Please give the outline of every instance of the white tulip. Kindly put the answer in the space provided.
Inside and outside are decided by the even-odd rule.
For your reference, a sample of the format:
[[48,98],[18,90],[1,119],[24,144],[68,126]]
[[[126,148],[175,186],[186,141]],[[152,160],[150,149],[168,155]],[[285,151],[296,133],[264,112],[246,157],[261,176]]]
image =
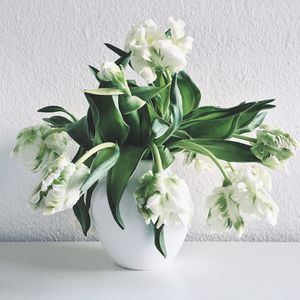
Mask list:
[[137,191],[134,193],[138,208],[148,225],[151,221],[158,229],[161,225],[180,226],[189,226],[191,222],[194,210],[193,204],[187,184],[175,174],[168,174],[164,171],[154,174],[151,170],[141,178]]
[[55,159],[65,152],[66,147],[68,143],[69,139],[68,135],[64,132],[58,132],[50,126],[46,125],[36,125],[38,126],[29,127],[22,130],[19,134],[17,138],[17,143],[14,149],[14,155],[20,158],[25,164],[29,169],[35,172],[44,168]]
[[171,38],[174,44],[178,46],[183,52],[185,54],[186,54],[192,50],[192,48],[193,38],[185,35],[185,23],[181,20],[180,19],[176,21],[171,16],[169,19],[169,24],[171,31]]
[[43,172],[43,179],[42,181],[35,190],[30,201],[33,207],[42,211],[44,215],[48,215],[56,213],[73,207],[79,199],[81,195],[80,187],[88,176],[90,170],[83,164],[77,166],[69,160],[66,156],[62,155],[62,156],[53,161]]
[[102,64],[97,75],[98,78],[103,81],[113,81],[115,77],[117,77],[122,74],[121,71],[120,67],[113,62],[106,62]]
[[233,188],[232,184],[227,186],[219,187],[214,189],[212,194],[207,199],[207,204],[209,211],[208,215],[207,222],[208,229],[212,232],[222,232],[234,228],[236,231],[238,236],[241,237],[243,233],[244,227],[244,222],[239,210],[239,206],[237,202],[232,199]]
[[248,217],[260,220],[263,219],[267,219],[272,225],[276,225],[279,208],[268,193],[271,189],[271,179],[269,174],[266,170],[261,167],[255,165],[248,167],[242,167],[232,174],[231,178],[233,183],[234,188],[233,190],[232,199],[239,203],[239,208],[241,213],[243,217]]
[[281,129],[272,128],[266,125],[262,125],[257,132],[257,141],[252,145],[251,150],[254,155],[261,160],[263,164],[273,169],[277,169],[281,167],[282,163],[289,158],[294,155],[298,146],[298,142],[288,133]]
[[186,58],[187,53],[192,49],[192,44],[193,40],[190,36],[185,36],[184,27],[185,26],[184,22],[180,20],[176,21],[170,17],[169,22],[171,31],[171,35],[167,36],[159,30],[156,24],[151,19],[139,25],[132,27],[126,39],[125,46],[125,51],[131,51],[131,62],[134,69],[148,83],[153,82],[157,77],[156,73],[166,70],[172,73],[180,71],[185,68],[187,63]]

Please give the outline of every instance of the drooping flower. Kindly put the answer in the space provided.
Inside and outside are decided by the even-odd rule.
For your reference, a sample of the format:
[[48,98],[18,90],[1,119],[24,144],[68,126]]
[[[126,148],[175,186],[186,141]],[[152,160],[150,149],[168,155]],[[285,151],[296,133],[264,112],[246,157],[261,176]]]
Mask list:
[[180,20],[176,21],[172,18],[169,19],[170,33],[167,35],[160,31],[155,23],[151,20],[149,20],[133,27],[128,34],[125,44],[125,51],[131,51],[131,62],[135,71],[144,78],[147,83],[153,82],[157,77],[156,72],[166,70],[172,73],[177,72],[185,68],[187,63],[186,56],[192,48],[193,39],[190,37],[185,35],[184,26],[185,26],[184,22]]
[[38,125],[23,129],[17,136],[17,142],[15,147],[13,151],[15,155],[21,159],[29,169],[35,172],[43,169],[44,168],[55,159],[65,152],[66,147],[68,143],[69,139],[68,135],[64,132],[58,132],[50,126],[46,125]]
[[211,196],[209,196],[207,201],[209,210],[207,221],[207,224],[210,230],[214,232],[218,232],[225,231],[233,227],[236,229],[238,236],[243,235],[244,223],[249,219],[255,219],[259,220],[266,219],[271,225],[276,225],[279,208],[268,193],[271,189],[271,179],[268,172],[260,166],[252,165],[253,166],[242,167],[229,173],[229,178],[231,183],[226,186],[216,188]]
[[279,208],[268,193],[271,191],[271,179],[269,174],[266,170],[259,166],[254,165],[247,167],[242,167],[232,174],[231,179],[233,182],[234,187],[233,191],[232,198],[235,201],[239,204],[239,209],[242,215],[243,216],[252,218],[260,220],[263,219],[267,219],[272,225],[276,225]]
[[106,62],[102,64],[97,75],[98,78],[103,81],[113,81],[114,78],[120,76],[121,74],[121,70],[119,66],[113,62]]
[[211,232],[222,232],[234,228],[236,231],[238,236],[242,236],[244,228],[244,221],[240,213],[238,203],[232,199],[233,189],[232,185],[218,187],[214,189],[212,194],[207,198],[207,204],[209,211],[207,219],[207,226]]
[[187,184],[175,174],[169,174],[164,171],[154,174],[150,171],[143,176],[142,176],[136,192],[135,193],[135,197],[138,209],[144,218],[147,225],[151,222],[159,228],[161,225],[182,226],[189,226],[193,215],[193,204]]
[[294,155],[298,145],[297,141],[292,138],[289,134],[281,129],[273,129],[268,126],[264,125],[257,131],[257,142],[252,145],[251,150],[254,155],[263,162],[263,164],[273,169],[278,168],[282,162]]
[[34,191],[30,201],[33,207],[42,211],[44,215],[48,215],[56,213],[73,207],[79,199],[81,195],[80,187],[88,176],[89,170],[83,163],[77,166],[73,163],[64,155],[53,161],[43,172],[43,180]]

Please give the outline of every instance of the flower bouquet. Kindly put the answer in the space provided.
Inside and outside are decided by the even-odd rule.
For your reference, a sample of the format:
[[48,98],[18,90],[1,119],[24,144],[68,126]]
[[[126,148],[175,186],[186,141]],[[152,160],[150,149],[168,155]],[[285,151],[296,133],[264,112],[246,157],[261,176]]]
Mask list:
[[[271,183],[267,168],[280,169],[284,162],[295,153],[297,142],[286,132],[263,124],[267,110],[274,108],[274,99],[241,103],[229,108],[202,105],[200,101],[201,95],[197,86],[184,69],[187,63],[187,56],[192,48],[193,38],[185,34],[185,22],[171,18],[167,30],[162,32],[153,21],[149,20],[132,28],[126,39],[124,50],[110,44],[104,44],[118,55],[116,62],[105,62],[98,68],[90,66],[91,71],[98,83],[98,88],[83,91],[89,106],[87,113],[79,119],[60,106],[49,106],[39,109],[43,113],[61,113],[43,119],[45,123],[24,129],[18,134],[14,154],[23,159],[30,169],[41,174],[41,181],[34,190],[30,203],[34,209],[48,215],[72,208],[86,236],[91,225],[91,202],[100,202],[110,208],[110,212],[105,211],[105,216],[114,220],[114,224],[102,224],[97,230],[108,230],[110,239],[116,239],[110,229],[114,226],[121,238],[133,217],[143,221],[135,226],[142,226],[161,260],[173,251],[166,243],[166,228],[189,228],[193,215],[193,204],[187,184],[169,169],[178,153],[183,151],[188,162],[199,161],[205,157],[211,160],[220,171],[224,178],[222,187],[216,187],[207,200],[207,226],[210,231],[217,232],[234,229],[240,237],[249,218],[264,219],[275,225],[279,208],[269,195]],[[130,181],[133,185],[127,196],[136,216],[131,215],[125,223],[121,206]],[[126,242],[127,252],[136,257],[141,254],[133,251],[138,234],[133,234]],[[72,141],[78,145],[78,151],[72,159],[67,156],[66,146]],[[142,84],[127,78],[125,72],[130,67],[141,77]],[[92,212],[94,220],[104,209]],[[185,236],[185,232],[176,247],[180,248]],[[103,187],[100,194],[94,193],[100,185]],[[143,164],[142,173],[136,171]],[[133,182],[133,174],[139,174]]]

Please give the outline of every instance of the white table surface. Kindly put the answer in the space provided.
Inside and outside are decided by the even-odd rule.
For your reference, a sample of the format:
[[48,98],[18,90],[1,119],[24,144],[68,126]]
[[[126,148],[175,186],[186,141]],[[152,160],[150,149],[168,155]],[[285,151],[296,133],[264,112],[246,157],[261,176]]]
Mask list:
[[152,271],[132,271],[121,268],[114,264],[109,258],[98,242],[71,243],[0,243],[0,300],[15,299],[21,300],[30,299],[65,299],[107,300],[114,299],[121,300],[132,299],[146,300],[209,299],[273,299],[300,299],[300,243],[223,243],[213,242],[209,243],[195,242],[185,243],[175,262],[171,265],[163,269]]

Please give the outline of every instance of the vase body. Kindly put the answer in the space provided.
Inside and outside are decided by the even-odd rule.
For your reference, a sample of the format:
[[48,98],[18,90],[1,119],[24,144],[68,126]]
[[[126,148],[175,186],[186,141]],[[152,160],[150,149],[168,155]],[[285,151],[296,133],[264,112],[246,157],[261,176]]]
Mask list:
[[153,163],[149,161],[141,161],[138,166],[135,172],[129,181],[121,200],[120,205],[120,210],[121,216],[124,222],[125,229],[123,230],[118,226],[113,217],[108,202],[106,192],[106,182],[104,181],[98,184],[93,194],[91,206],[91,213],[94,226],[101,242],[110,257],[119,265],[126,268],[140,270],[146,270],[161,267],[167,264],[173,260],[180,249],[183,243],[187,233],[187,227],[182,227],[164,226],[164,232],[165,242],[167,253],[167,258],[163,257],[156,248],[154,244],[154,234],[152,226],[146,224],[143,218],[138,211],[136,203],[133,194],[135,192],[141,176],[151,169]]

